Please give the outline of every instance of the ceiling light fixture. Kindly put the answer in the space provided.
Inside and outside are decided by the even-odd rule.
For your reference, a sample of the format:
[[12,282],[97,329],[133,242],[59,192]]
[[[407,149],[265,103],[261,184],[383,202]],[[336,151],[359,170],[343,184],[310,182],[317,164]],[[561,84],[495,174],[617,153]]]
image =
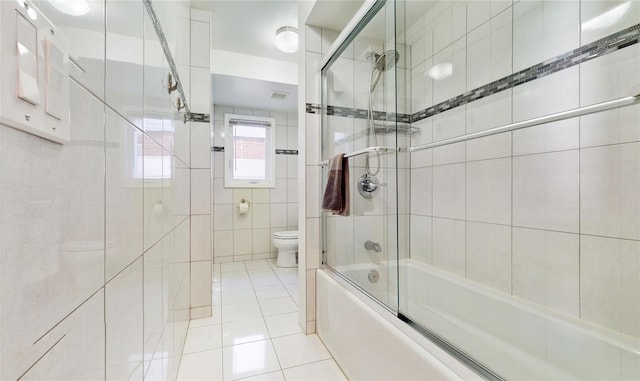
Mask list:
[[86,14],[89,12],[90,8],[87,0],[48,0],[58,11],[71,16],[81,16]]
[[297,28],[289,26],[285,26],[278,28],[274,41],[277,48],[282,51],[288,53],[292,53],[297,52],[298,48],[298,37]]

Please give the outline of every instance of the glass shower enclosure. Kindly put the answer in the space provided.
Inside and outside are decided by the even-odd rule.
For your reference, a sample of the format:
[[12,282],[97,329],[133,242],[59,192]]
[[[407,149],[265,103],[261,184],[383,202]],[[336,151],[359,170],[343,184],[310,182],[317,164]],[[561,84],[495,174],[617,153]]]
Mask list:
[[640,85],[640,1],[397,1],[368,1],[325,56],[322,66],[322,128],[323,184],[327,183],[328,159],[343,152],[349,163],[350,216],[323,213],[323,264],[487,379],[640,379],[640,147],[640,104],[636,85]]

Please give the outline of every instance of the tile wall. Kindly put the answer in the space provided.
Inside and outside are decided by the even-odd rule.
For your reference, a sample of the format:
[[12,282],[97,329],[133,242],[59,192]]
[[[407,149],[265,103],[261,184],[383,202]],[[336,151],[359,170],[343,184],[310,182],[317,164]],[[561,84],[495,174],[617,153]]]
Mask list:
[[[214,141],[212,158],[214,165],[212,184],[213,190],[212,206],[213,210],[213,242],[214,262],[218,263],[273,258],[277,252],[272,243],[272,234],[277,231],[298,230],[298,118],[297,114],[270,110],[252,109],[222,105],[214,105],[214,121],[213,125]],[[267,116],[275,118],[276,130],[276,181],[275,188],[252,189],[248,188],[224,188],[224,117],[225,113],[260,116]],[[249,201],[250,205],[249,212],[242,215],[238,213],[238,206],[242,199]]]
[[[633,106],[411,154],[411,257],[509,294],[636,338],[640,337],[640,181],[640,107]],[[411,46],[411,112],[422,133],[411,141],[412,146],[630,95],[640,83],[640,49],[636,37],[619,49],[476,100],[424,118],[415,116],[434,105],[569,52],[640,23],[640,2],[600,1],[475,1],[438,4],[407,30],[407,41]],[[444,62],[454,65],[451,77],[435,81],[426,74],[431,67]],[[588,23],[603,13],[622,5],[626,10],[616,22],[602,24]]]
[[[191,315],[211,311],[211,251],[206,242],[210,234],[206,224],[202,235],[193,233],[202,230],[198,216],[209,222],[209,198],[201,210],[193,210],[199,192],[207,192],[209,181],[201,188],[191,183],[202,169],[209,172],[208,161],[197,159],[203,155],[192,143],[200,133],[197,123],[183,124],[183,115],[175,110],[176,93],[169,95],[165,87],[168,69],[160,43],[141,1],[106,1],[91,2],[91,23],[79,23],[77,18],[60,14],[45,1],[37,4],[70,41],[70,52],[78,64],[71,67],[70,94],[71,141],[62,146],[2,125],[0,129],[0,301],[1,379],[174,379]],[[190,11],[178,2],[153,2],[190,99],[206,96],[188,84],[197,77],[195,67],[208,71],[208,63],[200,65],[189,49],[189,35],[196,22],[208,23],[208,14]],[[209,113],[208,109],[190,103],[194,112]],[[193,291],[202,281],[205,294]]]

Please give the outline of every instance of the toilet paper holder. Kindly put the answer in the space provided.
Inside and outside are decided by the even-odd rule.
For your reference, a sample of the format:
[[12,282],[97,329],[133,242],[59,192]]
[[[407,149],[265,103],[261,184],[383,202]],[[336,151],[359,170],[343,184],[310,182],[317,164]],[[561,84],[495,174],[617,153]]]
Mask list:
[[240,203],[237,206],[239,215],[240,214],[244,214],[248,213],[250,204],[250,202],[245,199],[241,199]]

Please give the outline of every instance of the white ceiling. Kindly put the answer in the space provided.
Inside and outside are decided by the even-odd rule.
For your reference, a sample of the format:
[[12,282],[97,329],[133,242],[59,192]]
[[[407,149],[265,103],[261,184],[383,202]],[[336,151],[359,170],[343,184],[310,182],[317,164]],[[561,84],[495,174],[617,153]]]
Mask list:
[[[230,76],[217,74],[212,74],[212,99],[214,104],[235,106],[239,107],[280,111],[287,112],[297,112],[297,92],[298,86],[294,85],[244,78]],[[271,91],[276,91],[288,93],[284,99],[271,99]]]
[[216,0],[210,1],[192,0],[191,4],[193,8],[203,9],[211,11],[212,33],[212,49],[230,51],[250,55],[292,62],[296,62],[297,54],[280,52],[275,46],[273,40],[277,29],[282,26],[298,26],[298,10],[297,1],[251,0],[244,0],[224,1]]
[[[226,51],[294,63],[298,62],[298,53],[285,53],[278,50],[273,43],[275,32],[280,26],[289,26],[304,27],[305,20],[298,20],[298,3],[306,0],[191,0],[191,7],[211,11],[212,36],[211,34],[212,49]],[[297,108],[297,86],[218,74],[212,74],[214,104],[220,104],[251,108],[281,110],[295,112]],[[341,30],[365,0],[317,0],[309,20],[310,24],[336,30]],[[269,98],[271,90],[280,90],[290,92],[289,97],[279,101]]]

